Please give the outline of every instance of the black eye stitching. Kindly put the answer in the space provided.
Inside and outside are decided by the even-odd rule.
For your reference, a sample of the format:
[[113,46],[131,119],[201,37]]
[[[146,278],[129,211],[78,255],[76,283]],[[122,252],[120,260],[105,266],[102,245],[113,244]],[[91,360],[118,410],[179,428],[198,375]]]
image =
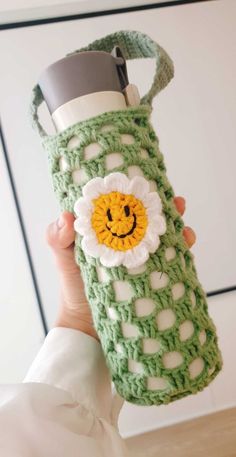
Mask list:
[[117,237],[120,238],[124,238],[129,235],[131,235],[134,231],[137,225],[136,216],[134,213],[133,217],[134,219],[132,227],[129,232],[125,233],[127,234],[117,235],[117,234],[112,232],[111,230],[108,226],[107,224],[106,227],[109,231],[111,231],[112,235]]
[[124,207],[124,211],[127,218],[130,214],[130,209],[128,205],[126,205]]
[[109,221],[112,221],[112,216],[109,208],[107,211],[107,216]]

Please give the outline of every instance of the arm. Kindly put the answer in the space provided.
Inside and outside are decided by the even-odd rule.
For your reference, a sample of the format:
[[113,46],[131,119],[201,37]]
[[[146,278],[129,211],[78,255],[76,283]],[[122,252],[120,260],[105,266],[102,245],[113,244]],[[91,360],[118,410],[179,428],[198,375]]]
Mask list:
[[[96,457],[124,457],[128,455],[126,447],[118,432],[117,421],[123,401],[118,395],[112,395],[111,384],[98,336],[93,326],[92,316],[85,295],[79,270],[74,260],[74,245],[73,214],[63,213],[64,226],[59,227],[54,223],[49,226],[47,233],[47,239],[54,252],[61,283],[61,298],[60,309],[54,327],[47,336],[43,345],[28,372],[22,384],[0,386],[0,450],[3,457],[26,457],[36,455],[40,457],[69,457],[89,455]],[[189,245],[194,243],[195,233],[189,228],[185,228],[184,236]],[[184,212],[183,199],[180,199],[177,208],[180,212]]]
[[[108,370],[106,366],[98,336],[94,327],[91,311],[84,293],[84,288],[79,269],[74,260],[74,242],[75,234],[73,226],[74,216],[68,212],[64,212],[56,223],[50,224],[46,233],[47,241],[53,251],[61,285],[61,298],[59,312],[55,324],[55,329],[50,332],[41,351],[26,377],[26,381],[46,382],[68,390],[68,382],[74,393],[76,391],[75,398],[96,414],[104,417],[113,425],[118,428],[118,417],[124,401],[116,392],[114,386],[112,390]],[[190,247],[195,241],[195,234],[191,228],[185,227],[183,234]],[[175,197],[175,203],[178,211],[183,215],[185,208],[185,202],[183,198]],[[83,395],[85,390],[88,395]]]

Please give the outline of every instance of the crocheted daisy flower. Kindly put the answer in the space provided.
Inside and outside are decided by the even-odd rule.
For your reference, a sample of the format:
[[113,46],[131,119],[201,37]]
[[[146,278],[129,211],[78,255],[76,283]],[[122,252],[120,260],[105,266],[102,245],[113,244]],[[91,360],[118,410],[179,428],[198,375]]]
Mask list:
[[162,211],[162,203],[158,192],[149,192],[149,182],[144,178],[139,176],[129,179],[125,174],[116,172],[110,174],[104,178],[97,177],[89,181],[83,188],[82,192],[83,196],[76,201],[74,207],[74,212],[78,216],[74,222],[74,228],[82,237],[81,246],[85,254],[100,259],[101,264],[107,267],[111,267],[123,265],[129,268],[137,267],[145,262],[148,258],[150,253],[155,253],[160,243],[160,236],[166,232],[166,221]]

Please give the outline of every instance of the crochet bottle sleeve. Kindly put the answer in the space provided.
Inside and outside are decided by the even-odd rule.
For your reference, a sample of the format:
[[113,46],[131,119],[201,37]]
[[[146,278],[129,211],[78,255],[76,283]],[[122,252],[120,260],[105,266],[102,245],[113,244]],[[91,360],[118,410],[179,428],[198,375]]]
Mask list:
[[[34,87],[31,108],[31,115],[48,156],[54,191],[62,209],[83,215],[75,241],[75,259],[81,270],[87,298],[93,315],[94,326],[99,336],[109,370],[117,391],[127,401],[141,405],[153,405],[166,404],[180,398],[200,391],[211,382],[222,368],[222,359],[215,326],[209,314],[206,295],[198,279],[193,257],[183,237],[182,230],[185,225],[174,204],[174,191],[168,179],[163,155],[159,147],[159,141],[150,121],[153,97],[168,84],[174,73],[172,61],[165,51],[147,35],[136,31],[120,31],[96,41],[76,52],[88,50],[101,50],[110,52],[115,45],[120,46],[126,59],[149,57],[156,58],[156,73],[150,90],[141,100],[141,105],[123,110],[108,112],[71,126],[62,132],[50,136],[45,132],[38,119],[38,107],[44,99],[38,85]],[[133,249],[136,254],[131,257],[128,252]]]

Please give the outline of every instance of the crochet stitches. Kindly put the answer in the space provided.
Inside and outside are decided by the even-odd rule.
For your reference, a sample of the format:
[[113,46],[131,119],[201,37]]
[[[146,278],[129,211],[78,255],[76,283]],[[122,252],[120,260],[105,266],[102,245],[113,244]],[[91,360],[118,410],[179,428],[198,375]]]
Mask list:
[[82,189],[83,197],[78,199],[74,206],[74,210],[78,217],[75,221],[74,226],[76,231],[83,236],[81,243],[82,248],[85,253],[94,257],[99,257],[102,264],[108,267],[123,265],[127,267],[136,267],[144,263],[148,258],[150,252],[155,252],[160,243],[159,235],[163,235],[166,230],[166,221],[161,213],[162,205],[158,192],[149,192],[149,182],[142,177],[137,176],[130,180],[122,173],[112,173],[104,178],[95,178],[89,181]]
[[[157,60],[157,69],[152,87],[139,106],[118,111],[108,112],[76,124],[53,136],[47,136],[37,119],[37,108],[42,99],[38,86],[34,90],[34,100],[31,107],[33,119],[43,139],[43,144],[48,154],[54,189],[62,209],[73,212],[75,203],[82,195],[85,184],[97,177],[104,178],[111,173],[122,173],[130,179],[137,175],[142,176],[149,184],[149,191],[158,191],[167,228],[162,236],[160,245],[139,267],[121,266],[106,268],[99,259],[89,255],[82,248],[83,235],[76,234],[75,247],[75,259],[81,270],[89,303],[91,307],[95,328],[99,336],[112,379],[119,394],[128,401],[141,405],[166,404],[184,396],[199,392],[213,380],[223,365],[214,324],[208,313],[206,296],[198,280],[193,257],[184,240],[182,232],[184,224],[173,202],[174,191],[167,178],[163,156],[159,147],[159,142],[150,121],[152,99],[169,81],[173,75],[173,65],[166,52],[148,37],[138,32],[125,31],[116,33],[93,43],[80,51],[89,49],[110,51],[115,44],[121,46],[126,58],[155,56]],[[107,224],[113,229],[110,218],[107,213]],[[87,152],[95,151],[88,160]],[[97,229],[95,217],[93,227]]]
[[[163,404],[202,390],[218,373],[222,364],[214,325],[208,313],[205,294],[198,280],[191,253],[186,245],[182,235],[183,221],[177,211],[173,202],[174,192],[167,178],[163,157],[159,147],[159,141],[149,121],[150,108],[143,105],[136,108],[129,108],[123,111],[106,113],[78,124],[55,136],[44,141],[44,145],[48,152],[55,191],[63,209],[73,212],[75,200],[82,195],[83,184],[78,185],[73,179],[73,171],[77,169],[84,170],[87,182],[97,176],[104,177],[111,173],[106,168],[106,157],[117,150],[122,156],[124,163],[114,170],[130,175],[134,166],[152,186],[156,185],[160,196],[167,225],[166,233],[161,237],[161,244],[155,253],[151,254],[141,270],[123,267],[104,268],[99,260],[85,255],[81,247],[81,236],[76,236],[75,251],[75,258],[81,270],[85,284],[86,292],[92,311],[96,330],[100,338],[110,372],[118,393],[128,401],[142,405]],[[99,154],[90,160],[84,160],[84,148],[95,141],[101,146]],[[134,136],[134,141],[131,145],[122,143],[122,134],[128,134]],[[67,146],[73,137],[80,139],[77,147],[71,149]],[[68,165],[67,171],[60,171],[60,160],[62,156]],[[140,305],[142,299],[146,300],[145,311]],[[124,287],[124,296],[119,296],[120,287]],[[104,133],[103,127],[109,125],[113,127]],[[143,158],[142,150],[147,151],[148,157]],[[168,325],[163,324],[163,316]]]

